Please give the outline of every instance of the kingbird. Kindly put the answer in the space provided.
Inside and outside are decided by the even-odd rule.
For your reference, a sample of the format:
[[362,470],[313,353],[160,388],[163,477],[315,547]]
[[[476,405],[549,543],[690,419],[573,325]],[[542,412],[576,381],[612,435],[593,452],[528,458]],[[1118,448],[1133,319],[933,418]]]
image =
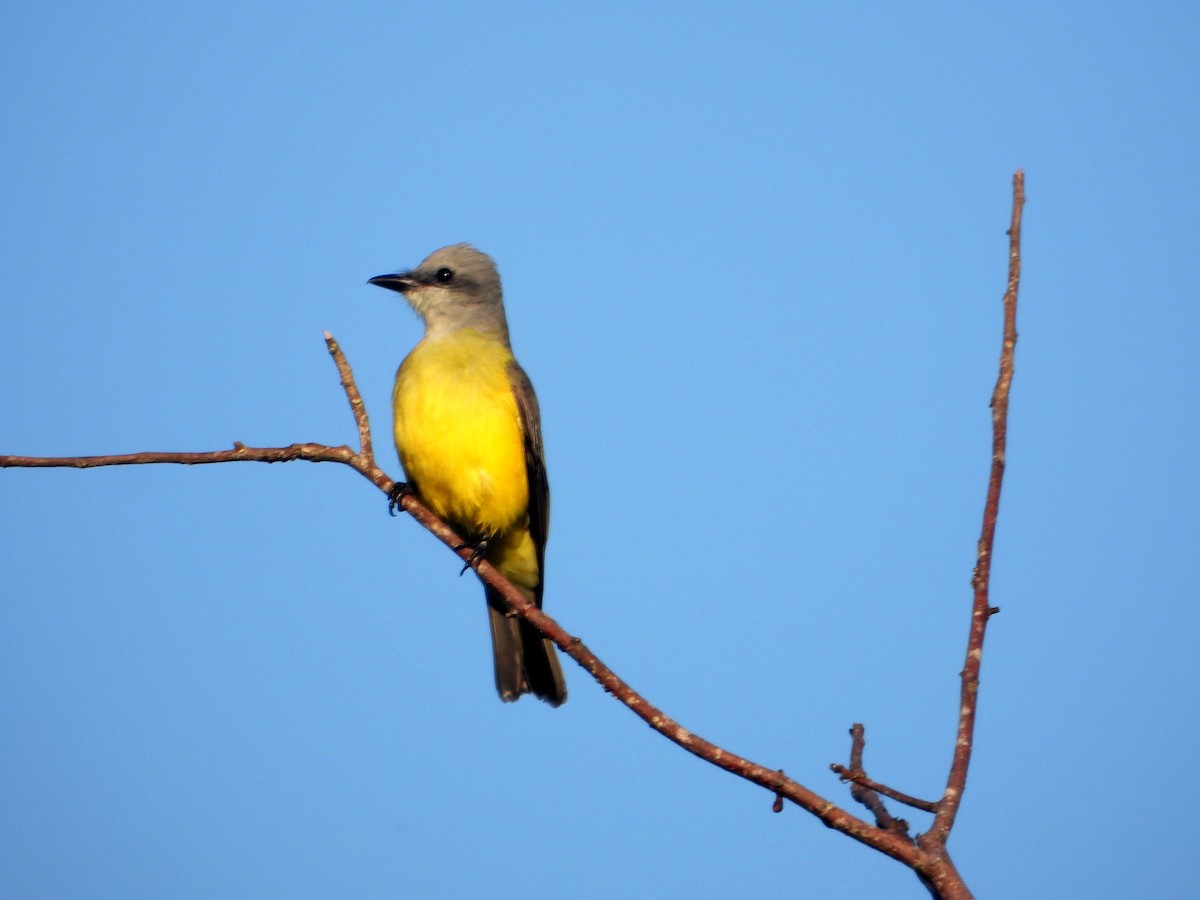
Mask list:
[[[394,439],[407,482],[422,502],[480,550],[483,557],[540,609],[544,579],[544,554],[549,522],[549,495],[538,404],[531,382],[514,357],[510,344],[499,275],[492,258],[465,243],[438,249],[411,271],[373,277],[369,283],[400,292],[424,321],[425,335],[399,366],[393,394]],[[496,688],[506,703],[530,692],[556,707],[566,700],[566,685],[553,644],[524,620],[510,616],[501,596],[485,584],[493,647]]]

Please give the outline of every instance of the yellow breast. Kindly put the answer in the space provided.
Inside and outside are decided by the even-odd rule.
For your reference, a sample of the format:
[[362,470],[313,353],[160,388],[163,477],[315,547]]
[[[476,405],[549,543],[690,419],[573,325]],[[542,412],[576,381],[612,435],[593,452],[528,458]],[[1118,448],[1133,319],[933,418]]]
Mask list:
[[523,431],[507,371],[513,355],[505,344],[473,330],[463,329],[419,343],[399,367],[393,396],[395,441],[406,476],[433,512],[475,539],[500,534],[523,521],[529,505]]

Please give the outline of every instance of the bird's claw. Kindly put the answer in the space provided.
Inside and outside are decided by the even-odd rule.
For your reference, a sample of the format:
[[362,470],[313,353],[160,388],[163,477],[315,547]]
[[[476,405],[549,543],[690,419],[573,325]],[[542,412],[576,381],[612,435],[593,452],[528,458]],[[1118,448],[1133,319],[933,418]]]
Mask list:
[[484,539],[475,543],[467,542],[461,544],[454,548],[456,552],[466,549],[472,549],[471,555],[466,559],[464,567],[460,572],[460,576],[470,569],[484,557],[488,547],[488,540]]
[[398,481],[393,483],[388,493],[388,504],[389,514],[394,517],[396,514],[396,510],[401,504],[402,499],[408,495],[415,493],[408,483]]

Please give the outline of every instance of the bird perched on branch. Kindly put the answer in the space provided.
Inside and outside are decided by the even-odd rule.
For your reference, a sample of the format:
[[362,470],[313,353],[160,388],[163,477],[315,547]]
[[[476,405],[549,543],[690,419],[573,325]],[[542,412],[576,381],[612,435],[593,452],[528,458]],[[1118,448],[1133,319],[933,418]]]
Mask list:
[[[393,395],[394,435],[397,449],[409,486],[427,507],[471,542],[479,554],[538,607],[542,605],[544,558],[549,516],[549,495],[537,399],[530,381],[511,351],[499,275],[492,258],[465,243],[438,249],[411,271],[374,277],[369,283],[400,292],[424,321],[425,335],[399,366]],[[556,707],[566,700],[565,682],[553,644],[522,619],[509,615],[502,597],[485,584],[492,639],[497,691],[506,703],[530,692]]]

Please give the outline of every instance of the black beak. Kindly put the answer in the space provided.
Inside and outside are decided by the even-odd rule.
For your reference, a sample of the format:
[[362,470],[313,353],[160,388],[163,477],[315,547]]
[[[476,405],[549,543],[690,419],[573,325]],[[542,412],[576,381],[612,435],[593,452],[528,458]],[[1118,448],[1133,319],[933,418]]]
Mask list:
[[367,283],[402,293],[420,286],[419,282],[408,273],[397,273],[377,276],[369,279]]

